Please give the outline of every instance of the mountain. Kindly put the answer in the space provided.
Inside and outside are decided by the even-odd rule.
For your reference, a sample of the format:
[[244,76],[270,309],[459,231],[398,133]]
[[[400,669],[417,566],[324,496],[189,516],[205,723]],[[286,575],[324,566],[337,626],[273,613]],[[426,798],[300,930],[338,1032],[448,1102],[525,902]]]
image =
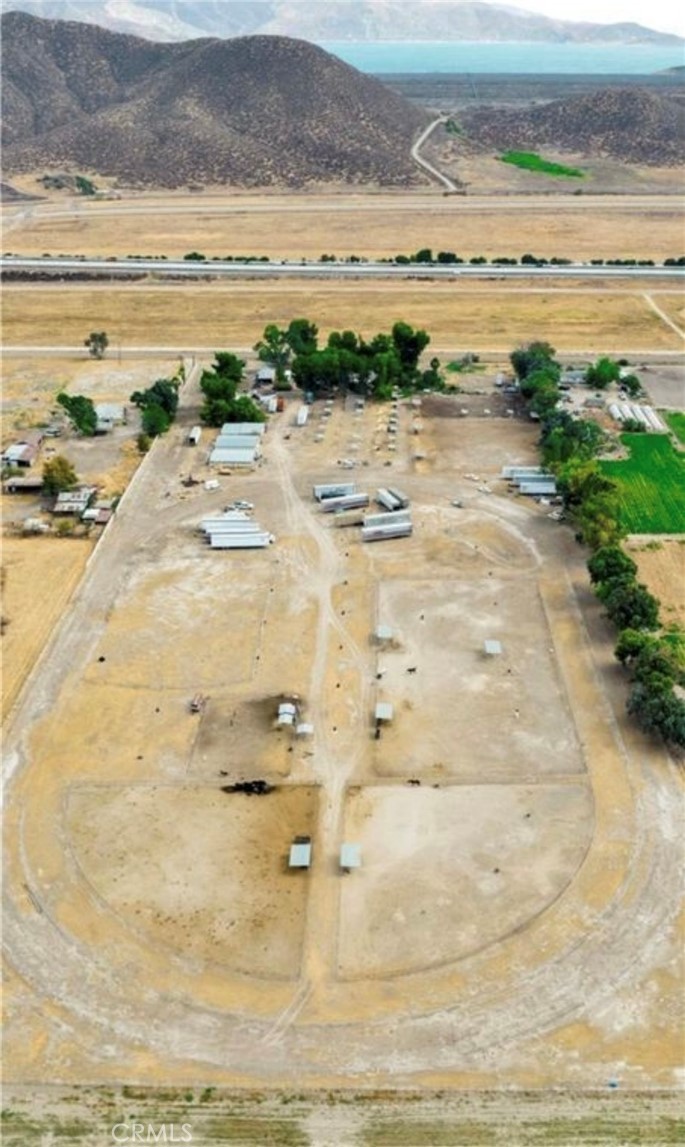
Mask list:
[[656,31],[631,22],[603,24],[553,19],[508,5],[462,0],[276,0],[91,0],[0,0],[0,11],[19,10],[45,18],[77,20],[159,41],[173,41],[209,36],[224,38],[257,34],[284,35],[320,43],[328,41],[375,41],[379,40],[607,43],[674,45],[685,42],[681,37]]
[[137,185],[172,187],[194,184],[301,187],[314,182],[376,183],[384,185],[405,185],[422,180],[410,158],[411,143],[430,116],[372,77],[364,75],[311,43],[282,37],[257,36],[161,44],[79,23],[40,20],[20,12],[2,16],[3,157],[5,173],[67,167]]
[[678,96],[657,94],[643,89],[614,88],[594,92],[525,109],[507,109],[500,106],[469,109],[460,114],[460,123],[469,140],[489,150],[537,150],[549,147],[566,152],[591,156],[604,155],[637,165],[676,166],[685,163],[685,106]]

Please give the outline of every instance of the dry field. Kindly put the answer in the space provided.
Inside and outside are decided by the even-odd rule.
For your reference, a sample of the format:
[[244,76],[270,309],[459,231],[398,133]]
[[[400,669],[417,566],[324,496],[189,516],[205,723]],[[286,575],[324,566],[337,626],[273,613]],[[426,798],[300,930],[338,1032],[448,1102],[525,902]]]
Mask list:
[[[445,418],[426,408],[418,435],[412,407],[400,405],[398,434],[387,434],[387,409],[312,408],[305,428],[293,428],[293,405],[269,425],[263,464],[252,474],[221,477],[219,491],[180,485],[190,456],[181,439],[198,397],[192,386],[183,395],[179,429],[157,445],[104,538],[59,636],[7,732],[8,759],[16,770],[8,789],[5,872],[7,976],[6,1037],[14,1081],[165,1083],[191,1090],[217,1084],[253,1088],[605,1088],[614,1077],[625,1093],[678,1086],[683,1026],[677,847],[682,787],[667,757],[628,724],[609,631],[588,588],[582,550],[544,508],[508,497],[495,481],[502,463],[535,459],[535,427],[497,417]],[[312,483],[343,474],[335,460],[356,457],[354,477],[369,490],[393,480],[411,496],[416,528],[411,538],[368,547],[313,506]],[[200,518],[236,497],[247,497],[277,541],[265,551],[212,554],[196,531]],[[314,734],[301,740],[273,726],[279,697],[295,694]],[[333,1141],[376,1145],[398,1126],[391,1110],[382,1123],[334,1133]],[[310,872],[287,872],[284,857],[294,834],[312,834],[314,859]],[[265,796],[228,795],[224,785],[259,775],[277,787]],[[337,853],[344,839],[362,844],[362,870],[342,876]],[[396,721],[376,741],[372,714],[379,696],[395,703]],[[451,1142],[432,1113],[410,1142]],[[394,649],[378,650],[371,633],[388,618],[397,631]],[[502,639],[502,656],[485,661],[480,651],[487,635]],[[188,701],[198,689],[210,697],[202,714],[190,714]],[[296,1142],[328,1143],[313,1121]],[[196,478],[209,473],[194,451]]]
[[3,718],[10,711],[27,676],[48,640],[53,628],[63,614],[84,570],[85,564],[92,550],[92,542],[83,539],[31,538],[5,538],[2,543],[3,595],[2,612],[6,627],[1,639],[2,665],[2,708]]
[[685,544],[682,539],[656,539],[649,541],[642,537],[631,537],[625,546],[638,565],[638,577],[658,599],[661,603],[661,615],[665,623],[677,622],[685,625]]
[[682,226],[678,198],[666,195],[586,196],[552,193],[529,176],[500,164],[509,179],[531,183],[522,196],[505,187],[501,196],[443,197],[436,191],[419,194],[358,193],[323,196],[231,195],[147,195],[118,202],[90,203],[84,200],[4,207],[5,249],[28,255],[84,254],[93,256],[161,254],[178,258],[194,250],[209,256],[267,255],[273,258],[317,259],[324,253],[339,256],[391,257],[425,248],[454,251],[466,259],[477,255],[519,257],[527,251],[549,258],[556,255],[579,260],[622,257],[649,258],[659,261],[681,253]]
[[[18,287],[8,284],[4,290],[4,335],[7,346],[80,346],[85,329],[106,329],[113,347],[246,347],[257,341],[267,323],[286,324],[293,318],[305,316],[316,322],[323,337],[331,330],[351,328],[369,336],[401,319],[430,330],[434,348],[494,349],[507,353],[514,345],[535,338],[548,339],[559,350],[634,352],[682,349],[682,339],[649,305],[640,289],[599,283],[593,285],[531,286],[525,281],[500,286],[438,283],[385,283],[362,281],[305,283],[290,281],[180,286],[171,285]],[[650,297],[659,300],[658,284],[649,285]]]

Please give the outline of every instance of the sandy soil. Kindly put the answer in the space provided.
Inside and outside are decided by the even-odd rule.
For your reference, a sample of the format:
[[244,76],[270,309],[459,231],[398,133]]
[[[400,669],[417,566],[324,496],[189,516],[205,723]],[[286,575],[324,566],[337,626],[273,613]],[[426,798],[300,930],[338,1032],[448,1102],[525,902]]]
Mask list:
[[[365,281],[304,283],[286,280],[254,283],[242,282],[198,286],[148,285],[84,287],[4,286],[4,332],[7,345],[80,346],[87,312],[89,328],[107,330],[112,344],[124,347],[212,347],[220,330],[224,345],[253,346],[268,322],[286,326],[291,319],[306,316],[316,323],[323,338],[333,329],[355,329],[368,336],[389,328],[399,318],[430,330],[433,347],[510,350],[513,345],[536,338],[549,339],[558,350],[611,351],[622,354],[647,350],[682,350],[683,339],[652,309],[642,293],[644,285],[572,284],[545,286],[523,280],[495,287],[458,284]],[[649,282],[649,295],[658,300],[660,284]]]
[[[400,406],[398,433],[387,434],[387,409],[312,408],[307,427],[295,430],[292,405],[269,425],[264,464],[251,474],[221,478],[218,492],[180,485],[190,463],[182,432],[197,416],[195,380],[184,389],[178,428],[148,455],[7,732],[8,799],[5,832],[6,1042],[14,1079],[256,1087],[605,1088],[612,1078],[627,1092],[679,1086],[682,1048],[681,779],[664,751],[636,732],[625,716],[625,684],[612,658],[613,635],[588,587],[583,552],[544,508],[510,498],[494,481],[503,462],[535,460],[536,427],[510,417],[444,418],[429,409]],[[316,509],[312,483],[346,473],[372,491],[392,478],[409,493],[417,526],[414,537],[369,547]],[[201,517],[235,497],[247,497],[277,542],[262,554],[210,554],[195,529]],[[271,727],[279,694],[297,692],[315,735],[295,743]],[[372,717],[380,685],[397,706],[398,754],[377,764],[393,732],[373,740]],[[402,639],[387,679],[378,680],[379,652],[370,638],[385,605]],[[311,828],[315,863],[293,881],[282,869],[288,839]],[[279,787],[268,797],[233,798],[219,791],[226,781],[258,770]],[[440,749],[446,768],[435,789],[434,755],[418,757],[409,776],[405,758],[432,739],[441,722],[453,735]],[[344,877],[338,867],[339,845],[350,834],[363,845],[363,870]],[[479,646],[496,624],[505,649],[501,659],[484,665]],[[211,696],[201,721],[188,712],[189,697],[200,688]],[[370,1143],[380,1141],[382,1123],[363,1132]],[[337,468],[344,456],[357,459],[354,471]],[[462,495],[464,522],[449,501]],[[207,473],[194,451],[196,478]]]

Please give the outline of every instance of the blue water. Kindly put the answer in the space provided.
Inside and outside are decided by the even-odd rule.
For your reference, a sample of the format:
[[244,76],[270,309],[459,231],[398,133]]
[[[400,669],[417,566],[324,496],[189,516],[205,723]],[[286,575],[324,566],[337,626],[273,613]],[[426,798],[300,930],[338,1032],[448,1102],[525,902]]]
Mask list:
[[685,50],[683,46],[669,47],[646,45],[602,45],[526,43],[370,42],[325,42],[320,46],[361,71],[374,74],[397,73],[440,73],[609,74],[647,74],[685,64]]

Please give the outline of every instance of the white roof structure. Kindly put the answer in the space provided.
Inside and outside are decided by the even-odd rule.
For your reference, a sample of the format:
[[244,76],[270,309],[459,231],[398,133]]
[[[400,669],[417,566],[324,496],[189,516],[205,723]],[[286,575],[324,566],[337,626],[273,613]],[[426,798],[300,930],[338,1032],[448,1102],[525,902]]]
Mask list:
[[262,422],[249,422],[245,423],[227,423],[222,426],[220,432],[221,435],[235,435],[262,436],[266,429],[266,424]]
[[123,423],[126,419],[126,411],[123,404],[115,403],[97,403],[95,406],[95,411],[98,421],[116,423]]
[[394,633],[393,629],[389,626],[380,624],[376,627],[375,634],[376,640],[383,641],[392,640]]
[[314,726],[309,723],[302,723],[297,725],[296,730],[296,735],[299,736],[304,737],[313,735],[314,731]]
[[253,447],[247,448],[216,448],[211,451],[209,458],[209,465],[250,466],[255,463],[255,452]]
[[266,548],[273,539],[273,536],[266,532],[242,533],[223,532],[219,533],[213,533],[209,538],[211,549],[231,549]]
[[490,639],[486,639],[484,642],[484,651],[487,656],[494,656],[502,654],[502,645],[498,640]]
[[392,721],[393,717],[393,707],[391,703],[387,702],[377,702],[375,710],[375,717],[376,721]]
[[311,853],[312,849],[311,842],[294,842],[291,846],[289,856],[289,867],[294,868],[309,868],[311,863]]
[[293,716],[296,715],[297,710],[295,705],[291,702],[283,702],[279,704],[278,711],[279,715],[286,714]]
[[258,453],[261,441],[260,435],[233,435],[221,433],[214,442],[214,448],[223,449],[251,449]]
[[342,843],[340,853],[340,867],[344,869],[361,868],[361,852],[359,844]]

